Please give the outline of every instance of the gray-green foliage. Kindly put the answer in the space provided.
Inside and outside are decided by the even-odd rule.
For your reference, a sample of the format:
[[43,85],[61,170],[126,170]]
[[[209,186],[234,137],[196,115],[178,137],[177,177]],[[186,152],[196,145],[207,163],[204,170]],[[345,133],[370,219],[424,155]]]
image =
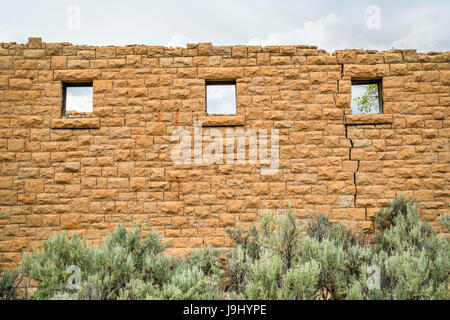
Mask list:
[[17,270],[4,270],[1,275],[0,280],[0,300],[13,300],[19,298],[19,294],[18,289],[22,281],[22,277]]
[[[330,298],[339,299],[344,298],[351,287],[355,286],[362,287],[366,285],[358,282],[364,275],[364,271],[372,256],[372,252],[369,248],[359,247],[350,232],[341,225],[332,223],[323,215],[317,216],[305,226],[296,222],[295,213],[289,207],[284,214],[274,216],[268,212],[261,217],[259,227],[252,231],[254,236],[245,245],[241,244],[234,250],[229,255],[227,272],[233,284],[231,288],[242,291],[242,298],[255,299],[325,299]],[[259,248],[258,254],[248,254]],[[260,258],[252,259],[248,256]]]
[[441,226],[445,232],[449,232],[450,230],[450,214],[449,216],[446,212],[444,215],[438,217],[437,220],[437,221]]
[[22,259],[21,268],[22,273],[27,277],[37,280],[39,282],[38,289],[34,296],[37,299],[44,299],[49,298],[55,293],[59,291],[64,291],[66,287],[65,285],[70,275],[67,271],[68,267],[72,265],[80,267],[81,271],[81,275],[84,279],[92,268],[93,260],[93,253],[86,247],[86,243],[75,234],[68,240],[65,233],[55,235],[53,239],[43,241],[43,249],[34,251],[32,254],[26,253]]
[[375,241],[378,253],[376,263],[381,267],[381,298],[390,299],[448,299],[448,293],[450,265],[449,237],[439,237],[433,228],[426,220],[422,220],[413,201],[409,201],[401,197],[393,200],[386,209],[379,211],[376,216],[376,222],[378,229]]
[[[240,298],[257,299],[448,299],[450,261],[448,244],[449,238],[439,236],[428,222],[421,219],[414,202],[401,197],[390,202],[387,208],[378,212],[375,219],[377,231],[373,242],[368,244],[360,243],[352,233],[342,225],[332,223],[323,215],[316,216],[304,226],[297,223],[294,214],[290,208],[282,215],[274,216],[269,213],[263,215],[257,228],[251,230],[253,236],[247,237],[240,231],[230,232],[233,239],[241,240],[236,249],[230,251],[227,268],[227,275],[231,284],[228,289],[238,292]],[[449,223],[446,215],[440,219],[442,224]]]
[[208,247],[193,252],[180,262],[170,278],[161,286],[160,298],[174,300],[220,299],[224,293],[219,287],[219,281],[224,272],[221,265],[218,251],[208,246]]
[[246,283],[245,292],[246,298],[254,300],[255,299],[276,299],[279,297],[281,284],[281,279],[283,275],[283,262],[280,256],[269,252],[264,252],[262,258],[251,264],[246,277]]
[[[22,262],[21,269],[24,275],[39,281],[39,286],[34,298],[39,299],[91,299],[95,300],[114,299],[180,299],[184,298],[195,299],[214,297],[214,290],[217,286],[218,277],[221,273],[219,255],[217,251],[210,248],[205,248],[194,253],[183,261],[171,256],[161,254],[169,246],[162,243],[161,239],[157,233],[149,232],[143,239],[140,228],[132,228],[128,230],[120,224],[100,248],[89,249],[85,242],[75,235],[69,240],[64,234],[56,235],[53,239],[45,241],[42,249],[26,255]],[[66,271],[71,264],[79,267],[81,280],[78,288],[71,288],[67,286],[70,274]],[[207,290],[208,294],[203,293]]]
[[202,272],[206,275],[212,275],[214,274],[219,276],[224,273],[220,260],[219,255],[219,251],[218,251],[208,246],[200,250],[193,251],[192,253],[185,258],[185,262],[189,265],[199,267]]
[[320,291],[318,288],[319,278],[321,271],[321,266],[315,261],[310,261],[303,264],[300,264],[290,269],[284,277],[280,295],[281,299],[292,300],[310,300],[314,299],[319,295]]
[[[448,237],[438,235],[430,223],[421,219],[414,202],[401,197],[391,201],[387,207],[377,213],[375,219],[376,233],[371,243],[364,243],[343,225],[333,223],[324,215],[315,216],[305,224],[300,224],[296,219],[294,211],[289,207],[284,213],[274,215],[267,211],[260,219],[259,224],[251,227],[245,232],[239,228],[227,232],[237,245],[228,251],[226,265],[222,264],[219,251],[209,247],[194,251],[183,259],[162,254],[167,247],[156,232],[149,232],[143,238],[140,228],[127,229],[119,225],[100,248],[88,248],[85,241],[74,235],[70,240],[62,233],[43,243],[43,248],[24,255],[20,270],[24,276],[39,281],[34,298],[39,299],[349,299],[448,299],[450,262]],[[0,282],[0,294],[2,299],[17,299],[18,271],[6,271]],[[67,285],[72,275],[67,268],[71,266],[78,266],[80,270],[80,285],[74,289]],[[445,215],[437,219],[444,230],[448,230],[449,216]]]
[[160,296],[162,299],[179,300],[189,300],[198,299],[202,300],[211,299],[221,299],[221,293],[218,284],[218,278],[216,275],[208,276],[204,273],[200,267],[195,265],[193,266],[186,264],[185,266],[181,266],[174,275],[170,278],[169,282],[163,285]]

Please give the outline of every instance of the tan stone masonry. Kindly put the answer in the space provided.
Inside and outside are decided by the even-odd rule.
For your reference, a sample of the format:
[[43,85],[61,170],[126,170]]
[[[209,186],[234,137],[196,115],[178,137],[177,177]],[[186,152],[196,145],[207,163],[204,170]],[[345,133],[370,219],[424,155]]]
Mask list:
[[[300,220],[316,213],[323,213],[352,227],[372,230],[374,213],[396,195],[402,194],[417,198],[422,215],[432,220],[449,209],[449,158],[450,52],[418,53],[414,50],[393,50],[386,52],[355,50],[337,51],[331,54],[312,46],[213,46],[209,43],[188,44],[186,49],[143,45],[100,47],[62,43],[43,43],[40,38],[30,38],[27,44],[0,43],[0,268],[15,266],[23,250],[35,248],[54,232],[76,232],[88,239],[89,244],[97,246],[118,223],[143,223],[159,232],[172,246],[171,252],[181,254],[210,243],[217,248],[231,245],[224,230],[238,222],[245,228],[267,209],[274,211],[292,204]],[[205,130],[214,127],[224,132],[228,128],[279,130],[280,160],[278,173],[262,176],[259,164],[174,164],[171,159],[172,133],[179,128],[193,132],[194,121],[202,121]],[[383,95],[383,115],[351,115],[351,79],[382,79]],[[236,80],[237,116],[207,116],[205,108],[205,80]],[[86,118],[62,118],[62,82],[94,82],[93,115]]]

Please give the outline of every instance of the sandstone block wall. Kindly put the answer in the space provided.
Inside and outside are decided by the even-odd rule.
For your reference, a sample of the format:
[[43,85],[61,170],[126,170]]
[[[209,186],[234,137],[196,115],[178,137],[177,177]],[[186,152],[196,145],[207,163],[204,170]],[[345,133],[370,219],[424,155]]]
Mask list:
[[[21,251],[37,247],[55,231],[77,232],[95,246],[119,223],[143,223],[159,232],[178,255],[208,244],[218,247],[230,246],[224,230],[238,222],[245,227],[256,220],[258,215],[267,209],[276,210],[292,204],[300,220],[314,213],[323,213],[354,228],[371,229],[374,213],[394,196],[401,193],[417,199],[423,215],[432,220],[449,209],[449,158],[450,52],[421,54],[413,50],[393,50],[386,52],[355,50],[337,51],[331,54],[312,46],[213,46],[208,43],[188,44],[186,48],[168,48],[157,46],[98,47],[63,43],[42,43],[40,38],[30,38],[27,44],[0,43],[0,267],[11,267],[20,260]],[[171,133],[180,127],[192,132],[193,122],[201,119],[205,128],[279,129],[280,163],[278,173],[271,175],[261,175],[259,165],[247,164],[174,164],[169,156],[175,142],[171,141]],[[351,115],[351,79],[383,78],[383,115]],[[93,116],[88,118],[61,118],[62,82],[93,81],[94,93]],[[237,84],[237,116],[209,117],[205,111],[205,80],[234,80]]]

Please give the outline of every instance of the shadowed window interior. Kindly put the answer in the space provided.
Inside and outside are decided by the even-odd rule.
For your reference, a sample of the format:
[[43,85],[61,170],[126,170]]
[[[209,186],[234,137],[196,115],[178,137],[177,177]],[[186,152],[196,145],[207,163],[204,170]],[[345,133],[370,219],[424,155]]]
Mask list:
[[352,81],[352,93],[351,108],[353,114],[378,114],[382,113],[382,103],[381,80],[366,80],[364,81]]
[[206,110],[207,114],[226,115],[236,115],[236,82],[232,81],[233,82],[206,82]]
[[89,116],[93,111],[93,88],[92,83],[85,83],[81,84],[64,84],[63,88],[64,92],[63,103],[63,115],[67,117],[76,117]]

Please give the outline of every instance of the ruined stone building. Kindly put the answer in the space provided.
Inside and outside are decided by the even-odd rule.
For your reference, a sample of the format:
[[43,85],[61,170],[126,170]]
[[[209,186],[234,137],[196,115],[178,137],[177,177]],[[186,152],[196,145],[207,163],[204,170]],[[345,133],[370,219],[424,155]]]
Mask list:
[[[374,214],[397,194],[417,199],[421,214],[431,220],[449,210],[449,160],[450,52],[418,53],[414,50],[393,50],[385,52],[370,50],[346,50],[329,53],[312,46],[213,46],[209,43],[188,44],[186,48],[135,45],[101,47],[63,43],[43,43],[40,38],[30,38],[26,44],[0,43],[0,268],[12,266],[18,262],[22,251],[37,247],[54,232],[76,233],[85,237],[90,245],[97,245],[119,223],[144,223],[161,234],[171,245],[171,252],[178,254],[209,244],[219,248],[231,245],[224,230],[238,223],[244,227],[256,221],[258,215],[268,209],[274,212],[292,205],[299,220],[320,212],[351,227],[372,230]],[[250,159],[251,133],[246,138],[246,159],[229,159],[212,163],[204,160],[195,148],[195,123],[200,123],[201,151],[209,145],[206,131],[226,134],[227,130],[257,133],[257,159]],[[218,82],[235,87],[235,112],[226,116],[207,113],[207,87]],[[378,114],[352,114],[352,88],[356,83],[378,83],[380,103]],[[92,87],[92,112],[75,112],[65,109],[67,90],[73,86]],[[181,129],[193,135],[187,140],[189,161],[181,163],[173,162],[173,148],[181,141],[174,139],[174,132]],[[278,161],[273,172],[262,172],[272,164],[261,161],[260,153],[263,140],[261,132],[267,132],[267,145],[275,143],[271,139],[277,131],[278,148],[267,150],[273,161]],[[237,149],[233,141],[225,140],[223,148]]]

